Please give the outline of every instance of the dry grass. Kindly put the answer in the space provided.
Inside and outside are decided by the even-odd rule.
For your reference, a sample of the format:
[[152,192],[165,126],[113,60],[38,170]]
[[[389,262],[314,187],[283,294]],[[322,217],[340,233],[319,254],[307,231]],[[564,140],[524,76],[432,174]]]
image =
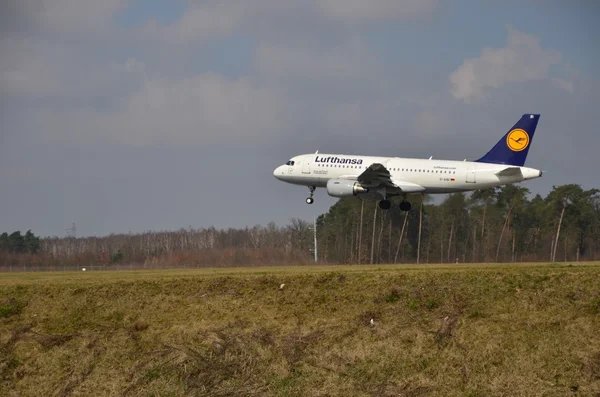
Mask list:
[[181,395],[208,396],[399,396],[529,396],[600,395],[600,267],[596,264],[569,266],[531,264],[482,266],[474,265],[417,268],[410,266],[258,268],[166,271],[0,274],[0,396],[177,396]]

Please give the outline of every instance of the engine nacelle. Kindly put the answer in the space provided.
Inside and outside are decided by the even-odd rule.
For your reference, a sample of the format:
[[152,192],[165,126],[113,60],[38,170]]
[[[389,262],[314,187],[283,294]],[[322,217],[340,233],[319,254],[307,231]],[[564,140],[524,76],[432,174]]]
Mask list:
[[327,182],[327,191],[330,196],[339,198],[355,196],[359,194],[367,193],[369,189],[362,186],[356,181],[340,179],[332,179]]

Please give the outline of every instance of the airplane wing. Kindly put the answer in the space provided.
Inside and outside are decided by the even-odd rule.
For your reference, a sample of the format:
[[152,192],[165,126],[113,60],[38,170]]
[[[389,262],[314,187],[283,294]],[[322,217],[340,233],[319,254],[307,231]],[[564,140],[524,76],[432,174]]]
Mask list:
[[384,187],[388,189],[388,193],[393,194],[420,192],[426,190],[422,186],[409,182],[396,180],[392,180],[389,170],[383,165],[378,163],[375,163],[370,166],[362,173],[357,177],[357,181],[362,185],[369,188],[375,188]]
[[375,163],[370,166],[363,172],[357,177],[357,181],[362,185],[366,187],[378,187],[382,185],[389,187],[395,187],[391,179],[390,173],[384,165],[377,163]]

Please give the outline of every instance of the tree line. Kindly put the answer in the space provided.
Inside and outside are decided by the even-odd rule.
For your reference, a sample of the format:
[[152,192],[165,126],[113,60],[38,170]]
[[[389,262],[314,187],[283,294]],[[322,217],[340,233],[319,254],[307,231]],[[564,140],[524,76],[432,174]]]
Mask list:
[[[399,210],[397,203],[388,211],[380,210],[376,201],[364,201],[356,198],[340,199],[328,211],[317,218],[317,230],[319,261],[326,263],[437,263],[466,262],[569,261],[600,260],[600,190],[594,189],[586,190],[574,184],[555,187],[544,197],[537,195],[531,198],[528,189],[518,185],[448,195],[438,204],[428,196],[407,196],[413,207],[408,213]],[[293,218],[287,226],[272,224],[237,229],[191,228],[169,231],[117,234],[101,237],[36,237],[31,231],[0,234],[0,268],[68,268],[80,266],[109,268],[127,265],[132,267],[225,266],[280,265],[307,264],[313,261],[313,223]]]
[[0,253],[29,253],[34,254],[38,252],[40,248],[40,238],[36,236],[29,230],[22,236],[20,231],[16,231],[10,234],[6,233],[7,232],[0,234]]
[[[39,239],[39,247],[35,250],[16,250],[3,245],[0,249],[0,268],[17,270],[30,268],[43,269],[62,269],[78,267],[105,268],[124,266],[137,267],[168,267],[191,266],[199,267],[218,266],[273,265],[305,264],[310,262],[311,254],[308,249],[308,240],[312,241],[312,235],[307,222],[293,218],[289,225],[281,227],[272,222],[264,226],[247,227],[242,229],[184,228],[174,231],[150,231],[142,233],[116,234],[100,237],[48,237]],[[19,231],[8,236],[20,235]]]
[[318,219],[320,253],[325,261],[349,263],[386,263],[409,262],[432,263],[468,262],[564,261],[599,260],[600,253],[600,191],[596,189],[585,190],[578,185],[572,184],[554,187],[545,198],[538,194],[531,198],[528,188],[517,185],[507,185],[502,187],[475,191],[469,194],[463,193],[450,194],[439,204],[432,203],[431,197],[409,196],[413,210],[403,213],[396,205],[386,211],[380,210],[376,202],[347,199],[340,200]]

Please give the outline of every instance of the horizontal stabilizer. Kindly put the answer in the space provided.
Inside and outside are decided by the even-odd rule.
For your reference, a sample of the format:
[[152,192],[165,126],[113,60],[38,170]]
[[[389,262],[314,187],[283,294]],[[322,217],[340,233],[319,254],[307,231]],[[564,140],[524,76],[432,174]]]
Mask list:
[[522,172],[520,167],[507,167],[502,170],[495,173],[498,176],[504,176],[508,177],[517,176],[522,176]]

